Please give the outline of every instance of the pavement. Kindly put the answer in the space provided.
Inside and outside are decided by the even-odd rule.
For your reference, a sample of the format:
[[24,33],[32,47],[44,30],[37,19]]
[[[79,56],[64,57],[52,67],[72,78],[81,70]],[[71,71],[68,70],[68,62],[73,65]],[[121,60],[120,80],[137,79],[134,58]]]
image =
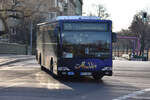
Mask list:
[[[150,62],[148,61],[137,61],[115,60],[113,61],[113,65],[114,75],[110,77],[105,77],[100,81],[96,81],[91,77],[87,77],[73,78],[69,79],[65,78],[60,80],[52,77],[52,76],[40,70],[40,66],[35,59],[35,56],[21,55],[0,55],[0,100],[150,100],[150,82],[149,78],[150,74]],[[4,66],[1,66],[3,62]]]

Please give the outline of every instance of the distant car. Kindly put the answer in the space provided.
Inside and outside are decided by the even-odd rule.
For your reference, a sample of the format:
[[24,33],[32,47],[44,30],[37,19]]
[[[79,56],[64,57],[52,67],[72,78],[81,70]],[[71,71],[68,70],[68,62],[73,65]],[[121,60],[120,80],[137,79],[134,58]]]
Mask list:
[[132,59],[131,58],[131,54],[123,54],[122,57],[128,60]]

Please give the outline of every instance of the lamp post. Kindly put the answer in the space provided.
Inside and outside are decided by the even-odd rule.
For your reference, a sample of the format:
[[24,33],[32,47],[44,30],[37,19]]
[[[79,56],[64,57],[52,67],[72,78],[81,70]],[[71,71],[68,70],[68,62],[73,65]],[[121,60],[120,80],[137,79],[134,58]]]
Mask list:
[[30,53],[32,56],[32,38],[33,30],[32,32],[33,28],[33,24],[31,19],[30,28]]

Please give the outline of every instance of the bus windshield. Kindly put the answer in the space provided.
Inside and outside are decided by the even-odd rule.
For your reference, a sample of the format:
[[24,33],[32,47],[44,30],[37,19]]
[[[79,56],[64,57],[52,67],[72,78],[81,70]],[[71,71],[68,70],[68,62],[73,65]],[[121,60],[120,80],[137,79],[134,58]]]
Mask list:
[[106,59],[111,57],[111,52],[110,54],[111,46],[111,33],[110,29],[111,29],[108,24],[109,23],[93,23],[89,22],[87,23],[83,22],[69,23],[65,22],[63,26],[63,31],[61,35],[62,39],[62,48],[63,46],[62,54],[64,58],[101,58]]
[[[111,56],[110,52],[111,36],[111,32],[107,31],[97,31],[98,29],[96,31],[92,30],[93,31],[88,31],[84,30],[86,31],[80,30],[76,31],[72,30],[73,31],[66,31],[65,29],[61,35],[63,44],[62,43],[63,49],[63,57],[66,58],[64,57],[77,58],[88,58],[92,57],[97,58],[110,58]],[[84,28],[79,28],[82,29]]]

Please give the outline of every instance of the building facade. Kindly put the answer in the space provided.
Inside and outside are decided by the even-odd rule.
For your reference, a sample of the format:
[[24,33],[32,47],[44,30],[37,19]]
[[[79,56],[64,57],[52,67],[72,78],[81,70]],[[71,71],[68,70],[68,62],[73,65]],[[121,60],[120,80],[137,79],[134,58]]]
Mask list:
[[[15,10],[19,10],[23,12],[23,13],[18,12],[6,11],[1,11],[0,14],[6,16],[18,15],[22,17],[26,16],[30,16],[31,14],[32,19],[34,19],[38,17],[38,16],[42,16],[42,22],[50,21],[54,19],[58,16],[69,16],[82,15],[82,7],[83,1],[81,0],[0,0],[0,10],[10,9]],[[6,21],[9,32],[8,38],[15,36],[17,33],[16,26],[20,24],[22,20],[11,17],[8,17]],[[30,20],[30,17],[29,18]]]
[[[25,10],[28,11],[24,13],[29,13],[31,9],[32,10],[34,11],[38,10],[38,11],[45,19],[45,21],[48,21],[53,19],[57,17],[58,16],[69,16],[80,15],[81,17],[82,13],[82,10],[83,0],[19,0],[20,3],[17,4],[18,7],[14,8],[16,9],[21,8],[21,10]],[[1,0],[0,7],[0,9],[12,9],[14,5],[19,1],[17,0]],[[12,14],[12,12],[7,12],[7,14]],[[14,12],[13,14],[15,14]]]
[[76,0],[76,15],[77,15],[81,16],[82,14],[82,12],[83,0]]
[[63,0],[65,1],[64,8],[64,14],[62,15],[71,16],[75,16],[73,15],[80,16],[82,15],[82,10],[83,0]]

